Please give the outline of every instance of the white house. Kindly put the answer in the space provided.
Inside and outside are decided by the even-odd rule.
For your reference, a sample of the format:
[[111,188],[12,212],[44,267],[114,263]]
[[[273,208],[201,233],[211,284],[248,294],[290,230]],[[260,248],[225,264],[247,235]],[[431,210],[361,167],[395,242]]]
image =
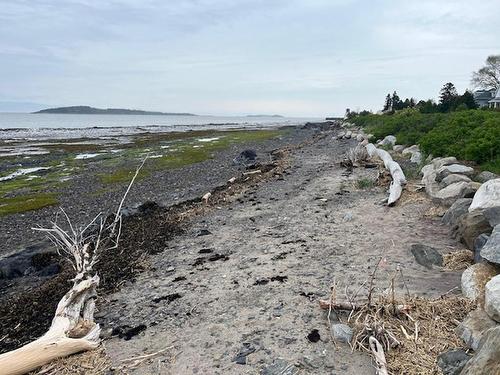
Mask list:
[[489,108],[500,109],[500,88],[498,89],[497,89],[496,93],[493,99],[489,100],[488,103]]

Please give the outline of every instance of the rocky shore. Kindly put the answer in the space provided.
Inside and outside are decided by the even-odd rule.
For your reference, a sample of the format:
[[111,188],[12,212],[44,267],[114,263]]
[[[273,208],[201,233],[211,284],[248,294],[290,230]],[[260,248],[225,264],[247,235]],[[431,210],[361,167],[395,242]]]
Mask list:
[[[497,288],[485,279],[497,274],[490,252],[497,230],[484,229],[490,207],[479,209],[484,218],[477,221],[474,200],[487,188],[473,183],[477,173],[462,168],[470,182],[461,177],[449,178],[458,167],[447,173],[440,169],[455,164],[437,160],[428,161],[439,180],[428,178],[430,167],[424,168],[424,181],[417,174],[424,161],[417,147],[404,147],[390,154],[404,169],[407,182],[401,197],[393,207],[386,206],[390,177],[378,160],[368,159],[353,163],[348,154],[370,137],[361,130],[338,121],[309,125],[261,143],[246,143],[243,147],[255,149],[260,157],[258,167],[243,168],[232,165],[232,159],[242,151],[241,143],[219,152],[212,159],[191,165],[151,181],[141,181],[132,201],[144,202],[128,212],[124,224],[121,248],[101,261],[97,271],[103,276],[96,320],[101,325],[104,350],[70,358],[55,364],[57,373],[93,373],[184,374],[374,374],[372,358],[360,337],[372,313],[387,321],[386,328],[398,343],[386,353],[390,372],[414,374],[431,373],[459,374],[466,365],[466,374],[480,374],[479,364],[495,354],[483,348],[496,348]],[[64,294],[71,271],[65,265],[43,257],[37,260],[37,272],[46,272],[48,267],[58,267],[49,277],[35,273],[2,281],[5,292],[0,312],[4,318],[1,326],[2,352],[26,343],[44,332],[59,298]],[[481,267],[492,268],[472,286],[463,282],[472,271],[461,272],[474,261],[467,247],[483,244]],[[455,201],[448,194],[428,195],[427,183],[439,184],[438,193],[449,185],[463,182],[477,190],[458,189]],[[493,323],[466,338],[461,327],[476,316],[483,323],[486,315]],[[318,302],[362,307],[373,294],[373,300],[360,312],[322,309]],[[378,147],[396,150],[396,139],[381,140]],[[408,306],[404,314],[394,313],[399,302]],[[116,201],[102,199],[102,207],[113,207]],[[162,186],[175,186],[177,190],[162,190]],[[469,224],[450,226],[450,221]],[[210,191],[212,195],[203,201],[202,196]],[[472,357],[470,347],[479,353]]]

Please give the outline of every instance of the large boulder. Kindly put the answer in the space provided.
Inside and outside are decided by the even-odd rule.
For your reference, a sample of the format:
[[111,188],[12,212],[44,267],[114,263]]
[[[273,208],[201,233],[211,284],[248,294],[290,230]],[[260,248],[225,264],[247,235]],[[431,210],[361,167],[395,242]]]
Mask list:
[[457,182],[445,187],[432,195],[431,196],[433,200],[437,202],[446,206],[451,206],[457,199],[462,198],[468,198],[474,195],[478,188],[478,183],[472,182],[463,182]]
[[483,209],[483,213],[490,225],[490,226],[495,227],[495,226],[500,224],[500,206],[495,206],[497,207],[491,207],[484,210]]
[[467,363],[461,373],[461,375],[481,375],[500,374],[500,326],[493,328],[486,332],[481,340],[476,353]]
[[469,212],[480,209],[483,209],[500,206],[500,178],[496,178],[498,179],[490,180],[481,185],[474,196],[472,204],[469,208]]
[[444,187],[445,187],[457,182],[471,182],[472,180],[468,177],[464,175],[458,174],[450,174],[441,181],[441,186]]
[[452,205],[446,212],[442,219],[443,223],[453,226],[456,225],[460,217],[468,213],[468,209],[472,201],[472,198],[462,198],[455,201]]
[[489,317],[496,321],[496,322],[500,322],[500,275],[497,275],[487,282],[485,288],[485,299],[484,308]]
[[483,261],[483,257],[481,255],[481,251],[484,246],[487,242],[489,238],[489,236],[483,233],[484,234],[479,235],[474,241],[474,250],[473,248],[474,256],[474,263],[479,263]]
[[473,250],[474,242],[479,235],[483,233],[490,234],[492,229],[488,221],[484,215],[482,211],[473,211],[475,212],[470,212],[464,215],[459,218],[458,223],[456,230],[457,235],[461,242],[465,244],[469,249]]
[[425,190],[428,195],[432,197],[433,196],[439,191],[439,185],[436,181],[436,171],[433,165],[432,164],[428,164],[422,168],[421,172],[423,176],[422,179],[422,184],[425,186]]
[[476,176],[476,180],[482,183],[498,178],[499,176],[491,172],[487,171],[483,171]]
[[473,176],[474,174],[474,169],[470,167],[459,164],[452,164],[450,165],[445,165],[436,170],[436,180],[439,181],[443,180],[446,177],[451,174],[462,174],[468,176]]
[[495,226],[489,238],[485,244],[482,248],[480,253],[481,257],[492,263],[500,265],[500,224]]
[[476,351],[479,346],[480,341],[484,333],[490,329],[497,327],[497,323],[489,317],[487,313],[481,308],[478,308],[468,314],[464,321],[460,323],[456,329],[457,335],[464,341],[466,345]]
[[401,153],[405,148],[405,146],[403,145],[394,145],[393,147],[393,151]]
[[380,145],[385,146],[389,146],[392,148],[396,143],[396,137],[392,135],[387,135],[383,140],[379,142]]
[[444,375],[459,375],[462,370],[466,364],[472,356],[461,349],[455,350],[450,350],[446,352],[439,355],[437,359],[437,363],[441,370]]
[[462,294],[469,299],[474,300],[484,301],[486,283],[498,274],[498,270],[493,265],[486,263],[478,263],[469,267],[462,273],[461,282]]
[[414,163],[419,164],[422,162],[422,155],[418,146],[419,145],[413,145],[411,146],[406,148],[402,151],[403,155],[411,154],[410,162]]
[[436,170],[442,167],[442,166],[449,165],[457,163],[457,159],[454,157],[439,157],[432,160],[432,164],[434,168]]

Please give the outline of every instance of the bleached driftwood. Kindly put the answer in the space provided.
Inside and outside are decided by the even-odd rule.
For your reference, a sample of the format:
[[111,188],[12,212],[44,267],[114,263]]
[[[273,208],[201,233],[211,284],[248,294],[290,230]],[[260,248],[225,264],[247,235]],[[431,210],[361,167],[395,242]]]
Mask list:
[[389,190],[389,195],[387,204],[390,206],[395,204],[396,201],[400,198],[402,191],[403,187],[406,183],[406,178],[401,168],[398,163],[393,160],[390,154],[386,151],[376,147],[370,143],[366,145],[366,149],[370,157],[377,157],[382,160],[386,169],[390,172],[392,179]]
[[57,216],[51,228],[32,228],[47,234],[57,248],[59,254],[69,259],[76,272],[71,289],[63,296],[58,305],[49,330],[40,338],[15,350],[0,355],[0,375],[18,375],[27,373],[57,358],[63,357],[80,352],[95,349],[99,344],[100,327],[94,320],[95,300],[97,296],[97,288],[99,284],[99,277],[95,272],[94,267],[103,251],[117,248],[121,232],[121,210],[126,197],[146,159],[144,159],[131,181],[122,199],[111,223],[100,213],[84,228],[74,228],[65,211],[61,210],[67,222],[67,231],[57,224]]
[[370,336],[369,341],[370,348],[374,356],[377,368],[377,375],[388,375],[387,368],[387,364],[384,351],[382,346],[376,338],[372,336]]

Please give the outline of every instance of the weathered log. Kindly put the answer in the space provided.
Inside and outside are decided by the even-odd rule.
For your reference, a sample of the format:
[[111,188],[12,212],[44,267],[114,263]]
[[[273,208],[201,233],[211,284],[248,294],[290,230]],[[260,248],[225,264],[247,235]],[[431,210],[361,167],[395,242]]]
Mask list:
[[[73,286],[62,298],[59,302],[49,330],[38,339],[15,350],[0,355],[0,375],[18,375],[27,373],[55,359],[88,350],[95,349],[99,344],[100,327],[94,320],[95,301],[97,294],[96,290],[99,284],[99,278],[93,269],[98,260],[101,252],[116,249],[120,238],[122,218],[121,211],[125,200],[134,182],[147,159],[146,157],[137,169],[118,207],[113,221],[108,225],[108,220],[100,213],[84,228],[74,228],[67,214],[61,209],[62,213],[67,221],[68,230],[64,230],[55,220],[50,228],[32,228],[47,234],[57,248],[59,254],[68,258],[71,262],[76,274],[73,280]],[[97,231],[91,234],[87,232],[97,226]]]
[[[366,305],[357,304],[353,304],[348,302],[334,302],[332,303],[328,300],[320,300],[319,303],[321,309],[329,310],[330,308],[340,310],[347,310],[347,311],[351,310],[358,311],[366,307]],[[411,306],[404,304],[399,304],[394,306],[397,313],[406,313],[411,310]]]
[[372,144],[370,143],[365,146],[370,157],[377,157],[382,160],[386,169],[390,172],[392,179],[389,190],[389,195],[387,204],[390,206],[394,205],[396,201],[400,198],[403,188],[406,183],[406,178],[399,164],[393,160],[390,154],[386,151],[382,149],[379,149]]
[[373,354],[374,355],[377,368],[377,375],[388,375],[387,368],[387,364],[384,351],[382,346],[376,338],[370,335],[369,340],[369,344]]
[[99,278],[96,274],[93,278],[79,279],[60,301],[50,328],[42,337],[20,348],[0,355],[0,375],[18,375],[27,373],[55,359],[83,351],[94,349],[99,345],[99,339],[100,329],[99,325],[93,322],[95,303],[96,289],[99,283]]

